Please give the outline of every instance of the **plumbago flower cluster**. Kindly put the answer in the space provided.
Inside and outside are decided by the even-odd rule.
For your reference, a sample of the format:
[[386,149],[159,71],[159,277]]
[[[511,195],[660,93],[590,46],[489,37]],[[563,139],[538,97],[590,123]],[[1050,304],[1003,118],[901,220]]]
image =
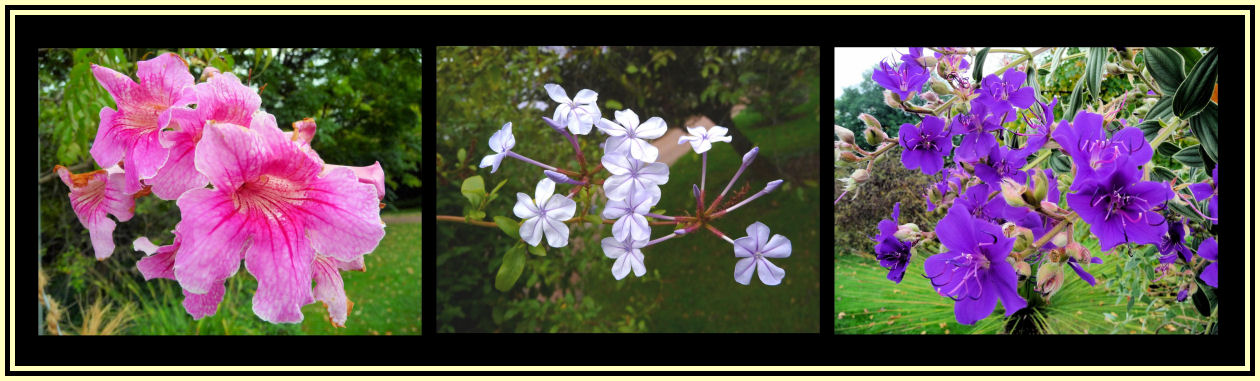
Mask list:
[[[969,59],[982,62],[989,49],[933,48],[935,57],[923,56],[923,48],[913,48],[894,62],[882,62],[872,78],[886,89],[885,100],[890,107],[919,116],[919,124],[902,124],[896,137],[889,137],[875,118],[863,113],[866,140],[877,148],[870,153],[855,144],[853,131],[836,125],[837,160],[868,164],[843,180],[847,187],[836,203],[871,177],[871,163],[895,147],[901,147],[901,165],[940,179],[923,193],[929,211],[946,211],[932,232],[900,219],[900,202],[893,206],[891,218],[879,222],[873,249],[890,282],[901,283],[916,250],[935,240],[941,249],[923,260],[922,275],[940,295],[954,300],[956,321],[970,325],[991,315],[1000,300],[1008,317],[1028,306],[1032,297],[1046,302],[1064,285],[1066,268],[1091,286],[1097,284],[1087,265],[1104,263],[1090,248],[1097,239],[1097,252],[1132,253],[1141,246],[1160,253],[1156,273],[1179,283],[1179,302],[1198,290],[1196,279],[1213,288],[1217,287],[1216,240],[1217,170],[1215,162],[1215,105],[1208,98],[1194,99],[1185,113],[1159,108],[1200,89],[1186,89],[1192,81],[1206,82],[1209,94],[1215,79],[1215,51],[1206,53],[1180,86],[1163,84],[1144,95],[1137,91],[1124,94],[1111,104],[1079,110],[1092,77],[1086,72],[1067,106],[1054,98],[1047,103],[1036,90],[1036,79],[1025,74],[1042,68],[1031,59],[1046,49],[1030,53],[992,74],[968,76]],[[1133,62],[1134,50],[1089,49],[1087,71],[1104,69],[1139,77],[1144,86],[1164,79],[1149,80]],[[1154,147],[1188,132],[1205,147],[1173,155],[1184,167],[1180,177],[1153,162]],[[1145,97],[1151,101],[1137,127],[1127,126],[1136,116],[1122,117],[1125,101]],[[1072,234],[1076,225],[1088,226],[1090,243],[1077,242]],[[1145,62],[1153,73],[1163,51],[1146,50]],[[1198,69],[1210,59],[1210,77]],[[1186,241],[1193,236],[1199,236],[1197,250]],[[1205,229],[1192,231],[1191,217]],[[1199,201],[1206,201],[1208,214],[1200,212]],[[918,94],[929,81],[931,92]],[[1056,121],[1056,107],[1065,118]],[[1113,53],[1118,63],[1106,63]],[[1207,177],[1201,182],[1183,180]],[[923,104],[910,102],[917,96]]]
[[108,258],[114,251],[113,231],[116,224],[107,214],[124,223],[133,216],[136,199],[151,194],[162,200],[175,200],[182,220],[174,227],[172,244],[157,247],[146,236],[135,239],[134,248],[147,254],[136,266],[146,279],[163,278],[176,280],[183,289],[185,310],[196,319],[214,315],[225,294],[225,281],[239,270],[241,260],[259,283],[251,306],[258,317],[272,323],[302,322],[301,306],[319,301],[326,305],[332,324],[342,327],[353,304],[346,296],[340,271],[364,271],[364,255],[373,251],[386,233],[379,214],[384,196],[384,173],[379,162],[365,168],[326,164],[311,146],[317,124],[310,118],[293,123],[293,131],[280,131],[273,116],[260,109],[261,97],[232,74],[206,67],[203,82],[195,83],[186,61],[172,52],[137,63],[139,81],[109,68],[92,65],[93,74],[117,103],[117,108],[102,108],[97,136],[89,152],[102,170],[73,175],[65,166],[55,166],[56,172],[70,189],[70,201],[81,223],[89,230],[98,261]]
[[[783,180],[771,181],[760,191],[725,208],[719,206],[740,176],[756,157],[758,147],[744,154],[741,166],[721,192],[706,205],[707,152],[717,143],[732,141],[724,127],[687,127],[688,134],[678,139],[677,144],[687,143],[702,159],[701,180],[693,188],[692,196],[696,202],[695,214],[672,216],[654,213],[652,209],[663,197],[660,185],[670,182],[668,165],[657,162],[658,150],[650,141],[661,137],[668,131],[665,121],[658,116],[643,120],[631,109],[615,111],[612,120],[603,117],[596,104],[598,93],[584,88],[571,99],[561,86],[547,83],[544,88],[552,100],[558,103],[552,118],[542,117],[543,121],[571,144],[580,167],[578,171],[560,168],[528,158],[514,151],[516,144],[510,121],[488,139],[492,153],[481,160],[480,167],[496,172],[505,158],[511,158],[543,168],[533,196],[518,192],[513,212],[520,219],[519,226],[504,217],[495,217],[497,225],[530,247],[539,247],[545,238],[547,246],[556,248],[568,246],[570,224],[588,221],[611,225],[611,235],[600,242],[604,254],[613,261],[610,273],[619,281],[628,275],[643,276],[647,268],[643,248],[704,229],[731,244],[736,261],[733,272],[736,283],[749,285],[755,272],[763,285],[779,285],[786,272],[771,262],[770,258],[786,258],[792,253],[789,238],[771,232],[766,225],[756,221],[745,229],[747,236],[733,239],[714,226],[712,222],[779,187]],[[576,136],[589,134],[593,129],[604,135],[603,154],[596,166],[589,168]],[[586,216],[585,208],[578,208],[577,202],[601,191],[608,198],[598,216]],[[500,290],[510,287],[521,274],[520,266],[506,278],[495,280]],[[675,228],[670,234],[651,238],[653,225],[669,225]],[[557,184],[571,186],[567,192],[556,193]],[[464,218],[453,217],[446,220],[464,222]],[[500,276],[511,271],[500,269]]]

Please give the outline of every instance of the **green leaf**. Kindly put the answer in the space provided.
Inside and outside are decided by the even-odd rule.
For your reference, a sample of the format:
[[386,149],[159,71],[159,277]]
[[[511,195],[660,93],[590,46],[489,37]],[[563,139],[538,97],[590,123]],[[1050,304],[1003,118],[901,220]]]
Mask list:
[[1091,47],[1087,52],[1087,62],[1084,75],[1084,79],[1086,83],[1086,87],[1094,98],[1098,99],[1101,86],[1104,67],[1107,61],[1108,52],[1108,48],[1102,47]]
[[1193,67],[1203,56],[1203,54],[1193,47],[1174,47],[1173,49],[1177,51],[1182,57],[1184,61],[1184,68],[1188,73]]
[[973,67],[973,84],[980,84],[983,78],[984,74],[984,62],[991,47],[985,47],[978,52],[975,58],[975,64]]
[[1215,304],[1216,298],[1214,294],[1209,287],[1204,284],[1196,278],[1196,283],[1198,284],[1197,291],[1192,296],[1193,303],[1197,311],[1204,316],[1211,316],[1212,307]]
[[1050,167],[1054,170],[1056,174],[1063,174],[1071,172],[1071,160],[1068,156],[1056,153],[1050,159]]
[[1143,133],[1145,138],[1148,142],[1151,141],[1158,136],[1159,132],[1163,127],[1161,125],[1157,120],[1153,120],[1148,118],[1137,126]]
[[1075,116],[1080,109],[1083,103],[1083,98],[1084,94],[1083,85],[1085,81],[1084,76],[1078,80],[1069,98],[1069,101],[1064,113],[1064,118],[1070,118]]
[[1199,146],[1198,144],[1185,148],[1173,155],[1173,158],[1188,166],[1197,167],[1204,167],[1204,161],[1199,150]]
[[1215,162],[1220,162],[1217,155],[1218,149],[1218,106],[1214,103],[1209,102],[1202,112],[1190,118],[1191,131],[1198,140],[1209,158]]
[[623,108],[623,106],[621,102],[614,100],[609,99],[605,101],[605,109],[610,110],[619,110]]
[[493,219],[495,223],[501,230],[514,239],[519,239],[519,223],[513,219],[503,216],[495,216]]
[[1148,70],[1165,96],[1171,96],[1180,85],[1185,78],[1184,71],[1184,61],[1181,55],[1171,48],[1163,47],[1148,47],[1143,52]]
[[629,64],[626,68],[625,71],[629,74],[635,74],[639,71],[638,67],[633,64]]
[[1040,102],[1047,103],[1044,94],[1043,96],[1042,87],[1038,75],[1044,75],[1048,70],[1034,68],[1038,65],[1028,65],[1026,69],[1026,84],[1030,84],[1033,90],[1036,100]]
[[1191,220],[1196,221],[1202,221],[1202,219],[1188,204],[1174,200],[1166,203],[1167,207],[1173,211]]
[[528,251],[532,254],[539,256],[544,256],[546,255],[546,251],[544,246],[540,244],[540,245],[536,246],[532,246],[528,247]]
[[1170,170],[1166,168],[1157,166],[1152,169],[1150,176],[1152,181],[1165,182],[1176,178],[1175,174]]
[[1152,121],[1156,120],[1168,122],[1167,118],[1173,116],[1172,103],[1173,105],[1173,96],[1171,95],[1166,95],[1158,100],[1155,105],[1152,106],[1145,117],[1145,121]]
[[1213,48],[1197,63],[1178,88],[1173,101],[1173,112],[1182,119],[1188,119],[1202,111],[1210,101],[1217,78],[1217,49]]
[[600,215],[594,214],[590,214],[586,216],[585,216],[584,220],[598,225],[602,223],[603,221]]
[[464,163],[467,157],[467,153],[465,149],[464,148],[460,148],[457,153],[457,158],[461,164]]
[[461,193],[474,205],[478,207],[485,195],[484,184],[482,177],[478,176],[473,176],[463,180],[461,187]]
[[1165,141],[1160,144],[1157,150],[1159,154],[1166,156],[1170,156],[1178,153],[1182,148],[1173,143]]
[[503,259],[503,261],[495,278],[495,288],[504,292],[508,291],[516,282],[523,271],[526,257],[525,253],[524,244],[517,244],[507,251]]

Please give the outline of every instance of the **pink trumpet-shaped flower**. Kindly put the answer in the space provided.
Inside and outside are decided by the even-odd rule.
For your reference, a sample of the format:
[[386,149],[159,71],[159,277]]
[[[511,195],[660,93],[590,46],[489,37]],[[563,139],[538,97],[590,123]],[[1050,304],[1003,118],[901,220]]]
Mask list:
[[376,189],[378,200],[383,200],[385,196],[385,184],[384,180],[385,176],[384,172],[379,162],[375,162],[370,166],[359,167],[335,165],[325,165],[322,173],[327,173],[338,168],[348,168],[355,174],[359,182],[371,185]]
[[115,246],[112,235],[117,224],[108,218],[106,214],[111,214],[120,222],[128,221],[133,215],[135,204],[133,194],[124,191],[125,175],[116,167],[79,174],[72,174],[66,167],[58,165],[53,168],[64,183],[71,189],[69,196],[72,207],[82,225],[88,229],[97,260],[104,260],[113,253]]
[[207,122],[236,124],[242,126],[250,126],[254,114],[259,110],[261,102],[259,95],[253,90],[242,84],[236,76],[230,73],[212,75],[208,81],[194,86],[197,106],[196,110],[182,109],[173,110],[172,123],[177,129],[160,132],[160,140],[163,146],[169,149],[169,155],[165,164],[148,183],[152,184],[154,194],[163,200],[175,200],[184,192],[190,189],[206,187],[210,180],[195,169],[194,152],[197,142],[201,139],[204,126]]
[[308,149],[280,131],[271,115],[260,113],[255,115],[249,128],[233,124],[208,124],[195,151],[196,168],[208,177],[213,187],[186,191],[177,202],[183,218],[177,229],[182,241],[175,258],[174,275],[184,289],[195,294],[204,294],[222,285],[223,280],[234,274],[243,258],[247,269],[258,281],[259,286],[253,300],[253,311],[268,322],[298,322],[302,320],[301,306],[315,301],[311,291],[312,268],[316,252],[343,261],[354,261],[375,249],[384,234],[384,224],[380,221],[377,193],[373,186],[362,183],[349,168],[334,168],[323,172],[322,162],[307,153]]
[[313,295],[316,300],[322,302],[328,311],[330,320],[333,325],[339,327],[344,327],[346,319],[353,305],[345,293],[343,280],[340,271],[365,271],[365,264],[362,256],[352,261],[342,261],[332,257],[321,255],[317,255],[312,267],[315,284]]
[[[176,253],[180,247],[181,241],[177,226],[174,241],[171,245],[157,247],[146,237],[140,237],[133,242],[133,249],[143,252],[147,255],[137,262],[137,267],[146,280],[159,279],[175,279],[174,266]],[[185,297],[182,304],[188,313],[198,320],[207,316],[213,316],[217,311],[218,304],[222,301],[225,291],[225,287],[221,281],[207,292],[202,294],[194,294],[185,289],[183,293]]]
[[108,68],[92,65],[92,71],[99,83],[111,94],[117,105],[117,111],[106,106],[100,110],[100,122],[95,140],[89,152],[101,167],[112,166],[123,160],[125,169],[125,190],[129,193],[135,193],[142,188],[141,179],[153,178],[168,159],[168,150],[159,140],[159,132],[167,127],[172,120],[174,111],[197,101],[192,85],[193,79],[184,60],[173,53],[166,53],[155,58],[137,63],[139,84],[128,76]]
[[747,236],[734,240],[735,257],[743,258],[736,263],[734,275],[736,281],[741,284],[749,285],[754,269],[762,283],[771,286],[780,284],[785,275],[785,271],[770,262],[767,258],[785,258],[791,255],[791,242],[784,236],[777,234],[770,236],[770,229],[761,222],[755,222],[746,228]]

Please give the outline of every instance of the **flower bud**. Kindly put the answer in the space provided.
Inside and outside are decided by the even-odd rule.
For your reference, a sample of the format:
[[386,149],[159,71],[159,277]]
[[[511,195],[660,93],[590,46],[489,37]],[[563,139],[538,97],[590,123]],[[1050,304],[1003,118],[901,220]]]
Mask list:
[[934,92],[928,92],[920,94],[920,98],[930,103],[936,103],[940,101],[939,96]]
[[564,132],[567,126],[560,124],[556,121],[544,116],[542,119],[552,128],[558,132]]
[[901,103],[901,99],[899,95],[892,92],[888,90],[884,90],[884,101],[886,105],[895,109],[904,109]]
[[1000,227],[1003,232],[1004,236],[1009,238],[1013,237],[1017,234],[1019,226],[1011,222],[1006,222]]
[[1039,204],[1046,198],[1048,191],[1048,187],[1049,181],[1044,170],[1038,170],[1040,169],[1034,171],[1033,180],[1033,188],[1032,195],[1033,200],[1029,200],[1029,203],[1035,205]]
[[1079,263],[1086,264],[1091,262],[1092,256],[1090,251],[1077,242],[1069,242],[1066,248],[1067,254],[1073,258]]
[[1014,235],[1015,241],[1012,251],[1016,253],[1026,250],[1035,240],[1033,234],[1030,229],[1016,226]]
[[1066,247],[1068,243],[1069,238],[1069,234],[1066,230],[1058,233],[1052,237],[1051,241],[1054,246],[1059,247]]
[[846,162],[851,163],[856,163],[859,159],[853,152],[849,151],[845,151],[840,153],[840,159]]
[[894,234],[894,237],[902,241],[910,241],[917,240],[920,236],[921,230],[915,223],[907,223],[905,224],[899,225],[897,230]]
[[695,184],[693,184],[693,196],[696,200],[700,200],[701,198],[700,191],[699,187]]
[[970,102],[955,102],[952,108],[954,114],[966,114],[970,112]]
[[931,68],[937,66],[937,59],[933,56],[927,55],[929,56],[920,56],[916,61],[925,68]]
[[1104,70],[1108,75],[1113,76],[1123,75],[1124,73],[1120,66],[1114,63],[1106,63],[1104,66]]
[[576,181],[561,173],[549,170],[543,170],[546,177],[554,182],[559,183],[575,185],[582,185],[586,183],[584,182]]
[[1028,206],[1023,197],[1026,190],[1025,186],[1009,178],[1003,178],[1001,185],[1001,194],[1008,205],[1015,207],[1026,207]]
[[864,183],[869,180],[869,173],[866,169],[860,168],[855,170],[851,173],[850,178],[852,178],[854,182],[859,183]]
[[858,117],[867,127],[871,127],[883,130],[880,122],[873,116],[866,113],[861,113]]
[[834,125],[835,134],[839,137],[839,141],[852,145],[855,144],[855,140],[854,133],[850,130],[844,127],[838,125]]
[[[764,192],[768,193],[775,190],[783,183],[783,179],[778,179],[768,183],[764,189]],[[865,172],[865,170],[859,169],[859,171]]]
[[750,164],[757,155],[759,151],[759,147],[755,147],[749,151],[745,154],[743,156],[742,160],[742,164],[746,166],[746,165]]
[[1061,214],[1062,210],[1055,203],[1048,201],[1042,201],[1040,205],[1042,210],[1049,213],[1056,214]]
[[940,94],[947,94],[952,93],[950,86],[944,81],[934,77],[929,82],[930,89],[935,93]]
[[1018,281],[1023,281],[1031,276],[1031,265],[1024,261],[1016,261],[1013,266],[1018,276]]
[[1064,282],[1064,272],[1061,264],[1056,262],[1046,262],[1040,265],[1037,276],[1037,291],[1041,293],[1045,298],[1049,298],[1061,288]]

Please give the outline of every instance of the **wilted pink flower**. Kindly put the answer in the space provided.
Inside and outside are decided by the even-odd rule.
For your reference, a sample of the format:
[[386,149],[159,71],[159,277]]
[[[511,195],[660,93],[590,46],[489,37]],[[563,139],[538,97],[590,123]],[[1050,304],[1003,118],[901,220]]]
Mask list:
[[184,192],[190,189],[205,187],[209,182],[208,178],[197,171],[194,165],[194,150],[202,135],[202,130],[207,122],[236,124],[242,126],[249,126],[252,120],[253,114],[259,110],[261,99],[255,91],[243,85],[236,76],[230,73],[211,76],[209,81],[195,85],[193,89],[196,95],[197,108],[193,110],[187,109],[173,109],[172,125],[175,129],[160,132],[160,143],[169,150],[169,155],[164,166],[146,183],[151,184],[155,195],[166,200],[175,200]]
[[236,271],[243,257],[248,271],[258,280],[259,286],[253,300],[253,311],[268,322],[298,322],[302,320],[301,306],[316,301],[311,291],[312,268],[317,252],[340,261],[353,262],[375,249],[384,234],[384,225],[380,220],[376,188],[362,182],[349,168],[333,168],[325,171],[321,162],[307,153],[307,148],[280,132],[272,115],[261,113],[255,115],[249,128],[233,124],[208,124],[195,151],[196,168],[208,177],[213,187],[186,191],[177,202],[183,219],[176,230],[182,241],[175,258],[174,275],[184,289],[197,295],[211,292]]
[[61,179],[71,190],[69,196],[72,207],[82,225],[88,229],[95,253],[95,257],[100,261],[111,255],[115,247],[112,236],[116,223],[105,215],[111,214],[121,222],[128,221],[134,214],[134,198],[132,194],[124,191],[124,175],[116,165],[107,170],[100,170],[79,174],[72,174],[67,167],[58,165],[53,168]]
[[92,65],[92,71],[99,83],[111,94],[117,105],[117,111],[106,106],[100,110],[100,122],[96,138],[90,150],[91,154],[100,167],[111,167],[123,159],[125,171],[125,191],[135,193],[142,188],[140,180],[154,177],[167,160],[168,149],[159,142],[159,132],[171,122],[174,110],[184,107],[196,101],[192,85],[193,79],[184,60],[173,53],[166,53],[155,58],[137,63],[139,84],[128,76],[108,68]]

